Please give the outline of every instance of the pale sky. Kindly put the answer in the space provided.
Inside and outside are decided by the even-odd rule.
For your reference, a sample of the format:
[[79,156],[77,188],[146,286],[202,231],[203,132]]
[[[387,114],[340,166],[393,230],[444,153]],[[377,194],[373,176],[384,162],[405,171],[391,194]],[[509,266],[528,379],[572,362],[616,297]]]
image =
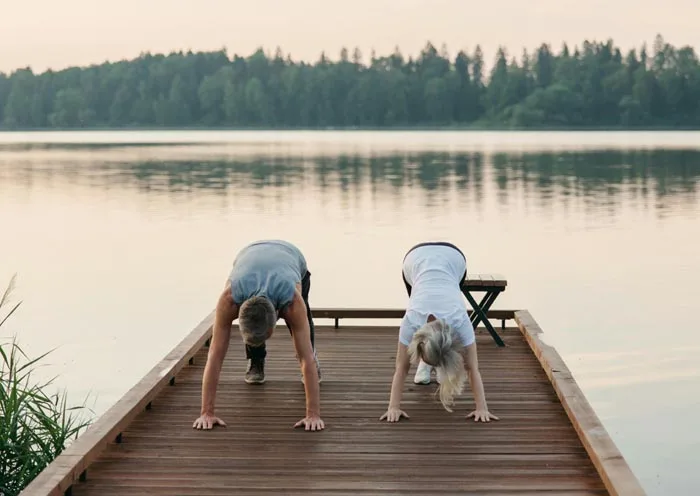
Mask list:
[[611,38],[624,49],[639,47],[645,40],[650,47],[657,32],[663,34],[666,40],[676,46],[688,44],[700,49],[700,0],[694,0],[576,0],[355,0],[351,1],[315,0],[255,0],[234,2],[230,0],[0,0],[0,71],[8,72],[20,67],[31,66],[36,72],[76,65],[85,65],[136,57],[141,51],[166,52],[177,50],[215,50],[225,46],[231,54],[249,55],[259,46],[272,53],[278,45],[295,59],[316,60],[323,49],[335,60],[342,46],[361,48],[367,60],[373,47],[379,55],[391,52],[397,44],[405,55],[417,54],[429,39],[438,47],[445,42],[452,57],[461,48],[472,51],[477,42],[481,44],[489,66],[500,43],[519,58],[523,48],[533,49],[542,42],[549,42],[557,52],[563,41],[578,45],[585,39],[604,41]]

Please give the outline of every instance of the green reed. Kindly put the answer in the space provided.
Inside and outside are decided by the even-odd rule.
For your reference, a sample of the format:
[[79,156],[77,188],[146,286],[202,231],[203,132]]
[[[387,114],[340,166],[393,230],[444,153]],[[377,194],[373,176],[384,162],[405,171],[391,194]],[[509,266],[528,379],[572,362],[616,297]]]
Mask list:
[[[8,343],[0,343],[0,496],[16,496],[49,464],[54,460],[81,431],[89,425],[91,421],[81,416],[86,406],[68,407],[65,392],[53,392],[53,379],[43,382],[37,382],[32,375],[38,365],[50,352],[30,360],[14,339]],[[0,329],[19,307],[21,302],[9,307],[9,297],[14,285],[14,276],[0,299]],[[11,308],[2,318],[6,307]]]

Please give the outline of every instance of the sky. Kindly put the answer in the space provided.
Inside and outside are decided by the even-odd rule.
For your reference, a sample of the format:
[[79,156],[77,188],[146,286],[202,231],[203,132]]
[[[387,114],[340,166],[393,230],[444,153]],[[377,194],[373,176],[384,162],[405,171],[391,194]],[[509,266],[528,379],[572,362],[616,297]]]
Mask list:
[[372,49],[379,55],[391,53],[397,45],[405,55],[417,54],[429,39],[438,48],[445,42],[452,57],[460,48],[470,51],[480,43],[488,64],[492,61],[500,44],[519,59],[524,47],[532,50],[545,41],[558,51],[563,42],[579,46],[584,39],[604,41],[610,38],[624,50],[641,46],[645,41],[650,47],[658,32],[674,46],[690,45],[700,49],[700,30],[696,27],[700,14],[700,2],[696,0],[666,0],[662,2],[647,0],[502,0],[486,1],[456,0],[354,0],[350,2],[327,0],[261,0],[238,2],[223,0],[60,0],[0,0],[0,71],[8,72],[21,67],[31,67],[35,72],[133,58],[143,52],[160,53],[182,50],[216,50],[225,47],[229,54],[249,55],[259,46],[272,53],[278,45],[296,60],[316,61],[323,50],[334,60],[342,47],[360,47],[367,60]]

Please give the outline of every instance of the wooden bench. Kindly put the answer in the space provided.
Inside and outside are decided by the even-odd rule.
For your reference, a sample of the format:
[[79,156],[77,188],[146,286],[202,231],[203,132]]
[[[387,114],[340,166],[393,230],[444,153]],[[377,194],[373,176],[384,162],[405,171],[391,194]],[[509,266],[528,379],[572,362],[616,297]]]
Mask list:
[[[505,320],[513,318],[513,310],[489,310],[498,296],[505,289],[508,283],[501,275],[478,274],[469,276],[461,286],[462,291],[473,310],[468,312],[474,329],[482,322],[498,346],[506,346],[488,319],[498,319],[502,321],[502,327],[505,327]],[[334,319],[337,330],[340,318],[357,319],[399,319],[403,317],[405,310],[401,309],[364,309],[332,308],[316,309],[312,308],[313,318],[323,318]],[[477,303],[471,292],[486,292],[481,302]]]

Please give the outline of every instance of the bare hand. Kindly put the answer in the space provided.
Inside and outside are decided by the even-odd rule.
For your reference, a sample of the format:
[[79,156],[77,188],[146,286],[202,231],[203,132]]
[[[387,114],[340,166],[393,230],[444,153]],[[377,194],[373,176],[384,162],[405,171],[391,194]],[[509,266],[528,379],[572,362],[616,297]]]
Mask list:
[[473,417],[475,422],[480,422],[478,421],[486,422],[490,422],[491,419],[495,420],[499,420],[499,418],[492,414],[487,410],[478,409],[468,414],[466,418],[470,418]]
[[316,416],[308,416],[298,422],[294,425],[294,429],[303,425],[306,431],[319,431],[324,429],[325,425],[323,421],[320,417]]
[[380,417],[380,421],[385,419],[389,422],[397,422],[403,417],[409,420],[410,416],[403,411],[397,408],[390,408]]
[[210,430],[217,424],[221,425],[222,427],[226,427],[226,423],[219,418],[213,415],[208,414],[204,414],[194,421],[193,428],[200,430],[202,429],[206,430]]

